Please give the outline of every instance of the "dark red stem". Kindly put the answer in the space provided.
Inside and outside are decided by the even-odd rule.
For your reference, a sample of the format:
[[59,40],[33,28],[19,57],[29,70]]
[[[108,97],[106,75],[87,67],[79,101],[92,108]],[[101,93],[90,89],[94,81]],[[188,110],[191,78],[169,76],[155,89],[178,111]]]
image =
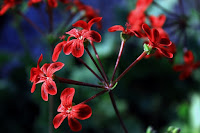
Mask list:
[[108,83],[108,80],[106,75],[102,64],[98,54],[95,47],[93,42],[92,41],[90,42],[92,46],[95,53],[95,54],[100,66],[103,73],[103,75],[105,79],[106,83]]
[[111,80],[111,83],[113,81],[117,68],[122,54],[125,43],[124,39],[121,43],[120,51],[119,52],[118,57],[116,61],[115,67],[113,73]]
[[106,87],[103,86],[91,84],[83,82],[81,82],[69,79],[59,77],[55,76],[59,81],[60,83],[64,83],[78,85],[91,87],[100,88],[104,89]]
[[91,59],[100,73],[104,80],[106,81],[105,77],[104,77],[102,72],[98,65],[91,54],[88,48],[86,47],[85,49]]
[[121,125],[125,133],[128,133],[128,130],[126,129],[125,124],[124,124],[122,119],[119,113],[118,109],[116,105],[115,99],[114,99],[112,91],[110,91],[109,94],[112,104],[118,118],[119,118],[120,122]]
[[146,51],[144,51],[132,64],[127,67],[121,75],[117,78],[113,84],[115,84],[117,82],[129,71],[135,64],[146,56]]
[[37,31],[43,35],[45,35],[43,31],[31,20],[27,17],[21,12],[20,11],[16,11],[18,15],[19,15],[25,19],[23,20],[25,20]]
[[84,104],[90,101],[98,96],[99,96],[103,94],[109,90],[106,89],[98,93],[84,101],[79,104]]
[[92,72],[102,83],[103,81],[103,79],[98,76],[86,63],[80,58],[77,58],[80,62]]

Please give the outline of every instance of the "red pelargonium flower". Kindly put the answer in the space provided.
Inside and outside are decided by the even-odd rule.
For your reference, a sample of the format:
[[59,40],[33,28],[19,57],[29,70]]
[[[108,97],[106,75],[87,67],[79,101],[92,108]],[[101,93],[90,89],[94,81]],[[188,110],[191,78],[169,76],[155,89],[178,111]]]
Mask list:
[[168,58],[172,58],[173,57],[173,53],[166,48],[168,47],[173,43],[167,38],[165,38],[161,37],[157,29],[153,28],[151,31],[150,27],[146,24],[144,24],[143,23],[142,28],[146,34],[148,38],[149,42],[149,44],[148,45],[153,48],[155,48],[162,54],[166,57]]
[[72,102],[75,91],[75,89],[73,88],[66,88],[66,90],[65,88],[61,94],[60,99],[61,99],[61,103],[57,110],[60,113],[55,116],[53,120],[53,124],[56,129],[59,127],[66,117],[68,117],[68,121],[69,127],[70,127],[72,131],[80,131],[82,129],[82,125],[80,123],[77,119],[84,120],[90,118],[92,114],[92,110],[88,105],[80,103],[81,104],[75,105],[73,107]]
[[33,67],[30,72],[30,81],[33,82],[32,88],[31,89],[31,93],[35,92],[36,84],[41,83],[43,83],[41,87],[41,95],[44,101],[48,101],[48,94],[53,95],[55,95],[57,92],[57,88],[55,82],[53,80],[53,74],[57,71],[61,69],[64,65],[64,64],[60,62],[52,63],[46,63],[40,68],[39,64],[42,60],[43,58],[42,53],[38,61],[37,66],[38,67]]
[[160,35],[160,36],[165,37],[169,38],[168,37],[168,34],[162,29],[164,28],[162,28],[166,20],[166,16],[163,14],[157,17],[155,16],[149,16],[149,19],[152,27],[157,29],[159,31]]
[[4,0],[2,7],[0,11],[0,15],[1,17],[4,13],[5,15],[5,13],[8,9],[12,8],[17,4],[21,3],[21,0]]
[[[93,26],[94,22],[100,21],[101,18],[95,18],[93,19],[87,23],[80,20],[76,23],[75,22],[74,26],[79,27],[86,28],[82,30],[79,30],[75,28],[74,28],[68,32],[65,33],[70,35],[66,42],[65,40],[56,45],[56,46],[53,53],[52,60],[53,62],[57,61],[57,60],[62,49],[62,47],[64,52],[67,56],[68,55],[72,53],[73,56],[77,58],[81,57],[84,53],[84,42],[87,40],[97,42],[101,42],[101,36],[98,32],[91,30],[90,31],[92,24]],[[73,36],[75,39],[70,40]]]
[[185,64],[181,65],[176,65],[172,68],[176,71],[179,72],[181,72],[179,76],[179,79],[182,80],[183,80],[191,75],[192,71],[198,68],[199,66],[200,68],[200,61],[199,61],[195,63],[194,61],[194,57],[192,51],[188,50],[190,51],[185,52],[184,56],[184,60]]
[[[85,21],[88,21],[94,18],[99,17],[99,14],[97,10],[96,10],[92,7],[84,4],[79,0],[74,0],[74,3],[78,10],[80,11],[84,11],[85,12],[85,16],[87,20]],[[102,27],[102,23],[99,21],[97,24],[98,29],[101,29]]]
[[137,36],[136,32],[135,32],[133,28],[132,30],[132,27],[128,22],[126,25],[126,29],[122,26],[121,25],[117,25],[113,26],[108,29],[109,32],[121,31],[125,34],[132,36],[136,35]]

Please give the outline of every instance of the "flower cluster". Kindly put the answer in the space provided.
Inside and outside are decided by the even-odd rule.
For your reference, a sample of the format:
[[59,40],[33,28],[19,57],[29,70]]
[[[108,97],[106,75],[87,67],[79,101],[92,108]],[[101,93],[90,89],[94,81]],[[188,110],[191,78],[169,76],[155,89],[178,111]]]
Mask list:
[[[44,101],[48,101],[48,94],[53,95],[57,95],[57,88],[55,80],[64,83],[77,85],[81,85],[91,87],[95,87],[103,90],[95,95],[80,103],[76,105],[72,103],[75,92],[75,88],[65,88],[62,92],[60,96],[61,103],[57,110],[58,114],[54,117],[53,122],[54,128],[57,129],[61,124],[65,118],[68,118],[68,124],[72,131],[79,131],[83,128],[80,122],[76,119],[83,120],[90,118],[92,114],[92,110],[90,106],[86,104],[88,102],[100,95],[108,92],[114,108],[120,120],[121,120],[112,94],[112,90],[116,87],[119,80],[138,62],[142,59],[146,57],[147,58],[153,55],[157,57],[162,57],[173,58],[176,51],[175,44],[170,41],[169,36],[162,28],[166,20],[166,16],[162,14],[157,17],[153,15],[149,16],[145,13],[147,9],[151,4],[154,0],[138,0],[136,4],[136,8],[130,12],[127,18],[126,28],[120,25],[111,26],[108,30],[110,32],[121,31],[121,39],[122,37],[121,45],[118,56],[113,72],[112,77],[110,81],[105,72],[102,64],[94,45],[94,42],[100,43],[102,39],[101,36],[98,32],[91,29],[94,24],[99,25],[103,17],[99,17],[92,7],[85,5],[78,0],[74,0],[73,2],[69,0],[59,0],[66,4],[70,3],[74,6],[80,11],[84,10],[87,21],[79,20],[71,26],[75,27],[65,33],[67,34],[60,37],[61,42],[58,43],[55,47],[51,58],[54,63],[46,63],[41,67],[39,65],[43,58],[42,54],[37,63],[37,67],[33,67],[30,71],[30,80],[33,84],[31,90],[32,94],[36,88],[36,84],[42,83],[41,90],[41,96]],[[54,73],[58,71],[64,67],[64,63],[60,62],[55,62],[57,61],[62,50],[66,56],[71,54],[81,62],[86,67],[100,80],[101,84],[97,85],[86,83],[69,79],[58,77]],[[123,50],[125,44],[128,39],[134,36],[143,39],[144,43],[144,49],[141,55],[134,61],[115,79],[115,75]],[[192,72],[194,70],[200,66],[200,62],[194,63],[194,57],[192,51],[187,51],[184,55],[185,64],[181,65],[175,65],[174,68],[175,71],[181,71],[180,78],[181,80],[187,78]],[[80,58],[83,56],[85,49],[86,51],[101,75],[101,77]],[[5,7],[3,14],[9,8],[13,7],[16,3],[15,4],[15,0],[8,0],[10,4],[8,2],[3,5],[10,5]],[[58,6],[57,0],[47,0],[49,7],[54,8]],[[94,59],[88,48],[90,45],[91,44],[98,62]],[[42,0],[29,0],[29,7],[30,5],[42,2]],[[150,26],[146,24],[146,19],[149,19]],[[153,48],[155,51],[153,54],[151,51]],[[123,126],[125,132],[127,132],[125,127]]]

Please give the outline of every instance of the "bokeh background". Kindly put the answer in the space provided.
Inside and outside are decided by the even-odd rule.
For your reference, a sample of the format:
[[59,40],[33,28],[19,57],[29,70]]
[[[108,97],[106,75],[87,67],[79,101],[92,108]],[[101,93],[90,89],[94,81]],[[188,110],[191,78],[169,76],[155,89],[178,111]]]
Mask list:
[[[170,39],[177,45],[177,52],[173,60],[169,60],[165,58],[154,58],[144,59],[140,62],[124,77],[120,81],[117,86],[113,91],[118,108],[127,128],[130,133],[144,133],[148,126],[154,127],[158,132],[162,133],[171,125],[181,128],[181,133],[200,133],[200,69],[195,70],[190,77],[182,81],[178,79],[179,73],[174,72],[172,68],[174,64],[183,64],[183,47],[184,45],[194,52],[195,60],[200,60],[199,34],[200,30],[200,0],[155,0],[158,3],[168,11],[179,14],[181,18],[176,18],[164,11],[153,3],[148,9],[146,13],[157,16],[163,13],[168,17],[164,29],[169,33]],[[49,126],[49,112],[49,103],[42,100],[40,92],[40,85],[37,85],[36,90],[32,95],[30,91],[32,85],[29,80],[30,76],[30,69],[36,66],[38,59],[42,52],[44,59],[41,64],[51,61],[52,48],[50,44],[51,37],[45,37],[41,35],[34,29],[21,17],[12,11],[10,9],[6,14],[0,17],[0,119],[1,132],[10,133],[47,133]],[[111,77],[120,46],[120,41],[119,32],[110,33],[106,30],[115,24],[125,25],[128,13],[135,8],[136,0],[83,0],[82,2],[95,8],[103,18],[102,23],[102,29],[98,30],[102,36],[102,42],[95,45],[105,68],[106,73]],[[116,116],[108,94],[106,94],[96,98],[88,103],[91,107],[93,112],[92,117],[81,122],[83,129],[79,132],[88,133],[122,133],[123,131]],[[59,61],[65,63],[65,67],[60,71],[56,73],[57,75],[79,81],[98,84],[98,80],[79,62],[72,56],[65,56],[62,52]],[[117,76],[131,63],[139,56],[143,49],[142,46],[143,41],[136,38],[131,38],[126,44],[117,72]],[[73,102],[79,103],[100,91],[86,87],[57,83],[58,90],[58,94],[53,97],[53,111],[54,117],[57,113],[56,110],[60,102],[59,96],[63,89],[67,87],[74,87],[76,91]],[[41,11],[33,7],[27,7],[27,3],[25,2],[17,7],[28,17],[42,29],[47,32],[49,27],[44,23],[49,21],[45,10],[46,6],[42,3],[40,6]],[[59,8],[53,9],[54,23],[54,29],[57,29],[70,15],[59,2]],[[66,119],[57,130],[52,131],[56,133],[63,132],[71,132]],[[95,69],[89,57],[85,54],[82,59]],[[186,32],[182,30],[182,20],[187,23],[187,27]],[[70,22],[69,27],[74,21],[78,18],[73,18]],[[60,40],[56,40],[53,45],[55,46]],[[175,25],[170,24],[175,21]],[[181,1],[183,6],[179,5]],[[184,7],[184,12],[181,11]],[[95,26],[93,28],[97,30]],[[54,36],[59,37],[60,35]]]

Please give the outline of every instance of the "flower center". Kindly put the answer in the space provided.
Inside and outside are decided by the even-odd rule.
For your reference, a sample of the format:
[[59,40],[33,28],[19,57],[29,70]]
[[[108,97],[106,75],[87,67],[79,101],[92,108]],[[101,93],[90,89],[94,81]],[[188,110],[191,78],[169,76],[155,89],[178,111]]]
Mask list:
[[72,107],[69,107],[67,111],[65,112],[70,113],[72,111]]

